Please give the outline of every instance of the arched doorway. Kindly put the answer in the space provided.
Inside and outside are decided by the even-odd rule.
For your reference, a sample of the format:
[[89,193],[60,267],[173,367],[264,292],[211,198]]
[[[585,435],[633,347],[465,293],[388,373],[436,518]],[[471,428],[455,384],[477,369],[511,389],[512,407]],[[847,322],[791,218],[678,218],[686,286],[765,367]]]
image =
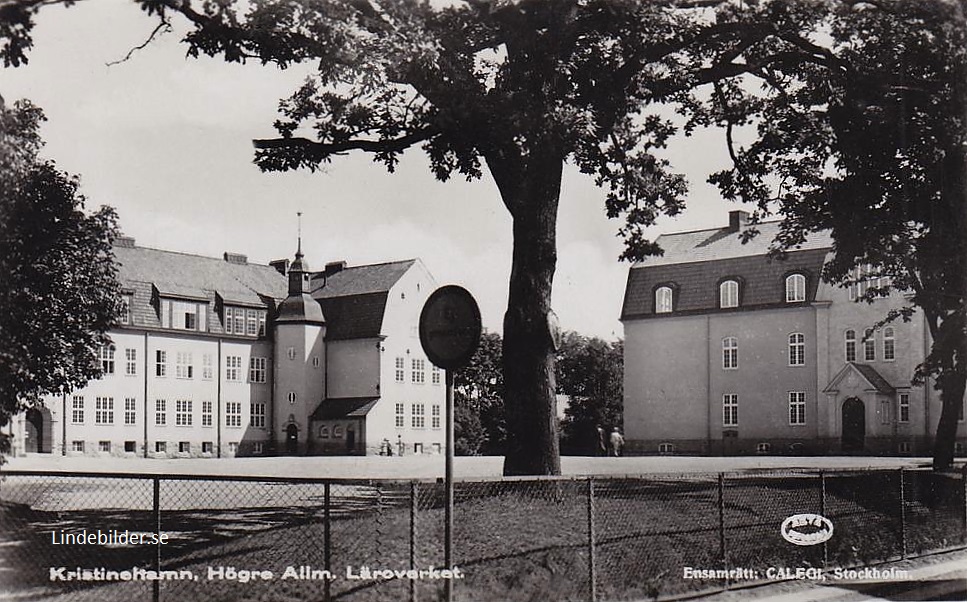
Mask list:
[[298,452],[298,427],[294,424],[289,424],[286,430],[286,453],[289,455],[296,455]]
[[51,453],[52,426],[50,412],[45,408],[31,408],[26,412],[25,429],[25,452],[30,453]]
[[842,407],[842,451],[848,453],[863,452],[865,444],[865,408],[864,404],[860,399],[853,397],[846,400]]

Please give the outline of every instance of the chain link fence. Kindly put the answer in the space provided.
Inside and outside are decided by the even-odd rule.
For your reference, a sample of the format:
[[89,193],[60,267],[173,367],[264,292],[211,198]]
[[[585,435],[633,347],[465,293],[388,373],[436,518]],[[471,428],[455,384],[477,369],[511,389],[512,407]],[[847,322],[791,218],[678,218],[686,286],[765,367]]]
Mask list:
[[[517,478],[457,481],[455,488],[453,572],[443,568],[445,493],[441,481],[413,481],[164,476],[5,472],[0,483],[0,593],[21,600],[256,600],[260,601],[329,600],[441,600],[447,578],[452,579],[455,600],[636,600],[682,596],[754,582],[794,578],[787,570],[809,571],[863,565],[967,546],[967,490],[963,473],[936,473],[926,470],[800,471],[724,474],[654,475],[618,478]],[[815,545],[793,545],[782,537],[783,524],[793,514],[827,517],[835,530],[828,541]],[[822,530],[818,525],[804,525],[799,531]]]

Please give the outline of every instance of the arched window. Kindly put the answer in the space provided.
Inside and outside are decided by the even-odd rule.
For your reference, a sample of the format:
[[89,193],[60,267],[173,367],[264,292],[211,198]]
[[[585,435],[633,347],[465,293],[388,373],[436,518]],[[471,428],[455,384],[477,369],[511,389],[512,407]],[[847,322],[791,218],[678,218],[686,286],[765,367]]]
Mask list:
[[728,337],[722,340],[723,358],[723,369],[738,369],[738,350],[737,339],[734,337]]
[[788,338],[789,364],[791,366],[800,366],[805,365],[805,352],[804,335],[801,333],[791,333]]
[[786,299],[786,303],[803,302],[806,300],[806,277],[802,274],[792,274],[787,276],[785,281]]
[[325,439],[325,438],[329,438],[329,427],[327,426],[321,426],[319,430],[319,437]]
[[738,307],[739,303],[739,283],[734,280],[726,280],[720,284],[720,308],[731,308]]
[[876,361],[876,353],[875,334],[873,329],[866,329],[863,342],[864,354],[864,361]]
[[883,332],[883,359],[886,361],[895,361],[895,332],[893,327],[886,327]]
[[845,361],[850,362],[856,362],[856,332],[852,329],[845,330]]
[[671,287],[665,286],[661,286],[656,289],[655,294],[655,313],[671,313],[673,310],[673,291]]
[[343,430],[341,426],[337,425],[335,426],[334,426],[332,431],[333,435],[333,438],[342,438],[343,436]]

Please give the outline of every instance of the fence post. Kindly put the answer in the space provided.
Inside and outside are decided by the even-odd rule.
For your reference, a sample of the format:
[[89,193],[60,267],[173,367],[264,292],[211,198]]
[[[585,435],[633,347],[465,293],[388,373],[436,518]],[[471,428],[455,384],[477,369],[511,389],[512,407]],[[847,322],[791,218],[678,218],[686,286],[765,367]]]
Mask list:
[[962,511],[963,543],[967,543],[967,464],[965,464],[961,471],[962,475],[963,503]]
[[[720,555],[723,569],[728,571],[728,562],[725,529],[724,506],[724,473],[719,473],[718,478],[718,503],[719,525],[719,533]],[[729,586],[730,582],[726,579],[725,584],[726,590]]]
[[[156,476],[152,478],[153,486],[153,512],[155,520],[155,532],[158,536],[158,541],[156,545],[155,568],[156,573],[160,574],[161,568],[161,548],[160,537],[162,525],[160,503],[160,478]],[[160,598],[160,579],[155,579],[152,584],[152,596],[153,602],[159,602]]]
[[[324,545],[324,567],[327,576],[331,574],[331,500],[331,483],[327,481],[324,484],[324,535],[323,541]],[[323,601],[328,602],[331,598],[331,579],[324,579],[324,593]]]
[[[417,535],[416,526],[418,499],[418,485],[416,481],[411,481],[410,486],[410,548],[409,552],[410,568],[416,568],[416,539]],[[409,579],[409,586],[410,602],[416,602],[416,579]]]
[[899,491],[900,511],[901,533],[901,558],[906,559],[907,557],[907,537],[905,503],[904,476],[904,468],[899,468]]
[[[826,476],[825,471],[819,471],[821,496],[820,503],[820,515],[828,519],[826,505]],[[826,569],[828,565],[828,542],[824,541],[822,544],[823,564],[824,569]]]
[[588,560],[589,600],[592,602],[596,602],[596,566],[595,543],[594,498],[594,481],[592,476],[587,479],[587,518],[589,562]]

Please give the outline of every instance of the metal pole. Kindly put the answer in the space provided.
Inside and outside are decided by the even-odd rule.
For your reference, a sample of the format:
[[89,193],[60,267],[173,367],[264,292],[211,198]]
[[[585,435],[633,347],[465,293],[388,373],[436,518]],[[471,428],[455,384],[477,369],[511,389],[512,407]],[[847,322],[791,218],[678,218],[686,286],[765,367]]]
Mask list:
[[[416,539],[417,535],[416,528],[418,488],[417,482],[411,480],[410,489],[410,568],[416,568]],[[416,602],[416,580],[410,578],[409,585],[410,602]]]
[[[327,575],[331,575],[331,518],[330,514],[331,502],[331,483],[327,482],[324,485],[324,568]],[[324,596],[323,601],[328,602],[331,598],[331,579],[328,578],[324,580]]]
[[899,488],[901,535],[901,556],[903,559],[907,559],[907,541],[905,507],[904,474],[904,470],[901,466],[899,470]]
[[[820,507],[820,515],[827,518],[826,511],[826,476],[824,471],[819,471],[821,494]],[[828,544],[825,540],[822,545],[823,555],[823,567],[826,568],[828,563]]]
[[[161,567],[161,548],[160,537],[162,524],[161,523],[160,498],[160,481],[159,477],[153,477],[153,507],[155,518],[155,532],[158,536],[158,542],[156,545],[155,570],[158,575],[160,575]],[[152,583],[152,598],[154,602],[159,602],[160,596],[160,579],[155,579]]]
[[[446,387],[446,454],[445,477],[445,568],[452,570],[453,566],[452,548],[453,524],[454,489],[453,485],[454,427],[453,417],[454,411],[454,376],[452,370],[448,369],[445,371]],[[445,584],[445,602],[452,602],[453,596],[453,579],[446,579]]]
[[594,499],[594,484],[593,477],[589,477],[587,481],[587,525],[588,529],[589,571],[588,577],[589,581],[589,598],[591,602],[596,602],[596,567],[595,544]]
[[[719,473],[718,478],[718,502],[719,524],[719,533],[720,555],[723,569],[728,570],[728,565],[725,530],[724,505],[724,473]],[[725,582],[725,587],[729,588],[729,582],[727,578]]]

